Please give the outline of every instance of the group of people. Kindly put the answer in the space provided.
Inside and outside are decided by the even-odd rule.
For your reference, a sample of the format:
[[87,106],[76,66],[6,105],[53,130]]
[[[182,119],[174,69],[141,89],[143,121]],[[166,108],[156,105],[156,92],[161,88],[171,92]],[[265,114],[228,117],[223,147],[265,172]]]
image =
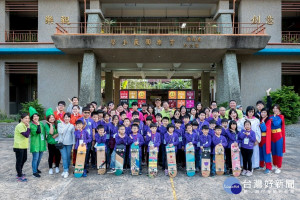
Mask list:
[[[59,101],[55,112],[50,107],[46,112],[46,122],[42,123],[39,114],[33,107],[29,107],[29,113],[22,114],[20,123],[15,127],[14,142],[14,150],[16,157],[17,181],[27,182],[27,178],[22,172],[23,166],[27,159],[27,150],[30,136],[30,151],[32,155],[32,171],[34,177],[41,177],[39,166],[44,152],[48,149],[49,153],[48,161],[49,167],[49,174],[60,173],[59,165],[62,157],[63,171],[61,175],[66,179],[69,175],[69,165],[75,165],[78,146],[82,145],[87,148],[83,176],[86,177],[90,168],[96,169],[96,144],[105,143],[106,147],[106,165],[109,173],[115,173],[115,166],[116,146],[120,144],[126,145],[126,150],[124,164],[124,170],[130,168],[130,145],[134,143],[139,146],[140,158],[140,174],[142,174],[142,166],[148,165],[149,155],[149,148],[158,148],[158,162],[164,172],[168,175],[166,152],[166,146],[174,146],[176,153],[176,161],[179,168],[185,168],[185,148],[187,144],[194,145],[195,153],[195,162],[196,172],[201,171],[201,155],[204,148],[210,148],[212,161],[211,176],[215,176],[215,146],[220,145],[224,146],[225,171],[228,175],[232,174],[231,155],[231,145],[240,146],[242,162],[242,175],[251,176],[254,169],[265,169],[264,173],[269,174],[273,169],[276,174],[281,172],[283,152],[285,154],[285,128],[284,117],[281,113],[279,105],[272,105],[269,94],[270,88],[267,92],[267,105],[262,101],[256,102],[256,109],[252,106],[247,107],[244,114],[241,109],[237,109],[237,104],[235,100],[230,100],[228,111],[223,107],[217,108],[217,102],[213,101],[209,107],[203,108],[201,103],[197,103],[195,108],[187,109],[184,105],[177,109],[170,109],[167,101],[162,103],[160,99],[155,99],[155,106],[144,104],[139,109],[137,102],[133,102],[130,110],[127,102],[123,102],[117,105],[116,110],[113,102],[109,102],[107,106],[98,106],[96,102],[92,102],[84,107],[79,106],[79,100],[76,96],[69,100],[70,104],[65,111],[66,105],[65,101]],[[274,114],[270,115],[271,108]],[[53,171],[53,163],[56,163]]]

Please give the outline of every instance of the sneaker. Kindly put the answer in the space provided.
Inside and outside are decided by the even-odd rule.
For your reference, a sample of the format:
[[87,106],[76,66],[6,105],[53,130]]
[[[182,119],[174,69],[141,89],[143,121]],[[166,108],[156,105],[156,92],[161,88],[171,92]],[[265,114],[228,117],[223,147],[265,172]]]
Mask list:
[[165,175],[168,176],[169,174],[168,175],[168,171],[169,170],[165,169]]
[[63,177],[66,178],[70,175],[69,174],[68,172],[65,172]]
[[116,170],[114,169],[115,168],[111,169],[106,173],[111,174],[116,172]]
[[215,175],[216,174],[212,173],[211,172],[210,177],[214,177]]
[[56,173],[58,174],[60,171],[58,167],[56,167],[55,170]]
[[276,175],[277,174],[281,173],[281,171],[278,167],[275,171]]
[[264,170],[264,167],[260,167],[256,170]]
[[276,170],[277,168],[278,167],[274,165],[273,167],[272,165],[272,170]]
[[197,167],[195,171],[196,173],[200,171],[199,170]]
[[244,169],[241,174],[241,175],[245,176],[247,172],[248,171]]
[[269,174],[270,172],[269,168],[268,170],[267,168],[264,172],[264,174]]
[[40,178],[41,177],[39,173],[33,173],[33,177]]
[[27,180],[23,175],[22,177],[18,177],[17,180],[19,182],[27,182]]
[[84,177],[87,177],[87,172],[85,168],[82,176]]
[[38,174],[43,173],[38,169],[37,169],[37,173],[40,173]]
[[[25,177],[26,175],[27,174],[22,174],[22,177]],[[16,177],[17,178],[19,178],[17,174]]]
[[61,176],[64,176],[65,173],[68,173],[66,172],[62,172]]
[[53,168],[49,169],[49,175],[53,175],[53,169],[51,169]]
[[252,176],[252,172],[251,171],[247,171],[246,176],[249,176],[247,177]]

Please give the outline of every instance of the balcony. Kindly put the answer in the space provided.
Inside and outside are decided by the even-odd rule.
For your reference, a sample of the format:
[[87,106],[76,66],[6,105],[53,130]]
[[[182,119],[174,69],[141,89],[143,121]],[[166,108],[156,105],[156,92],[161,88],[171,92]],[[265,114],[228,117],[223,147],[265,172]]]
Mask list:
[[121,22],[119,23],[110,23],[112,24],[104,23],[70,23],[68,24],[56,23],[56,34],[88,34],[92,33],[114,35],[149,35],[147,34],[156,35],[167,35],[206,34],[251,34],[249,35],[265,34],[265,24],[260,23],[256,24],[246,23],[227,23],[205,22]]
[[282,43],[300,43],[300,31],[282,31]]
[[11,30],[9,31],[5,31],[5,42],[11,42],[15,43],[22,42],[38,42],[38,31],[36,30]]

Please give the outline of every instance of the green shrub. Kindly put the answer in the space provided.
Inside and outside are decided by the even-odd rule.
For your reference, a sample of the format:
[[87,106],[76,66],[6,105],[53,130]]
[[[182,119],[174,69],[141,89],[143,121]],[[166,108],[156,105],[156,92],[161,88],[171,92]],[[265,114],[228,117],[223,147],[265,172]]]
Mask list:
[[9,123],[18,121],[19,117],[18,115],[13,115],[9,116],[5,113],[0,110],[0,122],[2,122]]
[[218,108],[223,107],[225,107],[226,110],[227,108],[228,110],[229,106],[228,102],[224,102],[220,104],[218,104]]
[[38,99],[36,99],[36,100],[24,103],[21,103],[22,109],[19,111],[22,113],[29,113],[29,107],[31,106],[36,109],[36,110],[39,114],[40,118],[40,120],[44,120],[45,119],[45,115],[44,112],[45,108],[40,104],[38,103]]
[[[294,87],[292,86],[282,86],[282,88],[270,93],[272,100],[273,105],[276,104],[280,105],[281,113],[285,116],[285,120],[286,124],[293,124],[298,122],[300,114],[300,98],[298,94],[294,92]],[[264,99],[266,103],[266,101],[267,97],[265,95]],[[272,110],[269,111],[272,113]]]

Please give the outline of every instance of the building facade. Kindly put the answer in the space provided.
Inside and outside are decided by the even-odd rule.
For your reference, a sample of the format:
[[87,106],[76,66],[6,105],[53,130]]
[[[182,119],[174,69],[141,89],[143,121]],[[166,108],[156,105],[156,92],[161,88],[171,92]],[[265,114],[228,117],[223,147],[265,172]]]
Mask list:
[[[0,110],[14,115],[20,108],[20,103],[36,99],[47,108],[56,106],[57,101],[79,96],[82,105],[94,100],[98,102],[114,100],[119,101],[120,79],[192,79],[194,90],[198,90],[198,81],[202,81],[200,97],[196,92],[196,98],[206,106],[211,99],[221,103],[233,99],[245,106],[252,105],[264,96],[267,88],[277,89],[284,85],[294,85],[296,92],[300,93],[299,81],[300,75],[300,1],[262,0],[167,0],[64,0],[31,0],[26,1],[0,0]],[[104,96],[101,93],[101,80],[105,80]],[[210,95],[212,86],[216,95]],[[215,82],[214,86],[209,83],[212,78]]]

